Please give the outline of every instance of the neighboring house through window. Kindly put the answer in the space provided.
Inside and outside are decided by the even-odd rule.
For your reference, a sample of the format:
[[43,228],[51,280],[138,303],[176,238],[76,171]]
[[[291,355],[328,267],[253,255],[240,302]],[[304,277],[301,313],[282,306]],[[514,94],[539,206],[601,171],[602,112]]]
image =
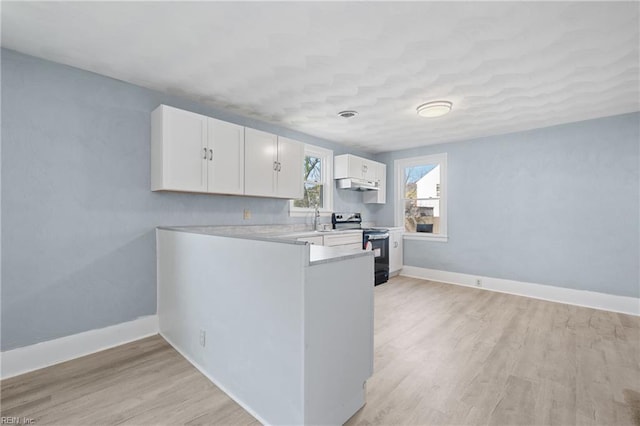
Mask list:
[[302,165],[304,184],[304,195],[301,200],[290,200],[290,215],[305,215],[313,211],[317,205],[321,213],[330,213],[333,209],[333,151],[326,149],[310,145],[305,145],[305,157]]
[[447,158],[446,154],[433,155],[397,160],[395,162],[396,178],[396,226],[404,226],[406,237],[447,241],[447,188],[446,184]]

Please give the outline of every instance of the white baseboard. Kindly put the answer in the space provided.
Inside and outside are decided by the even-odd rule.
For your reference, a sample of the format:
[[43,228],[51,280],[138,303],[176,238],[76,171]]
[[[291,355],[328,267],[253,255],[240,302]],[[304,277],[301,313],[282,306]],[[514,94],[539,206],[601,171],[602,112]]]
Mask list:
[[158,334],[158,315],[152,315],[139,318],[135,320],[99,329],[84,332],[24,347],[18,348],[0,353],[0,377],[4,379],[56,364],[150,336]]
[[[633,315],[640,316],[640,298],[621,296],[589,291],[502,279],[444,271],[404,265],[400,275],[404,276],[482,289],[568,304]],[[482,287],[476,286],[476,279],[482,279]]]
[[203,368],[200,364],[196,362],[185,352],[176,345],[164,334],[160,330],[159,334],[184,358],[205,376],[209,380],[246,411],[263,425],[270,425],[250,407],[239,398],[235,394],[231,392]]

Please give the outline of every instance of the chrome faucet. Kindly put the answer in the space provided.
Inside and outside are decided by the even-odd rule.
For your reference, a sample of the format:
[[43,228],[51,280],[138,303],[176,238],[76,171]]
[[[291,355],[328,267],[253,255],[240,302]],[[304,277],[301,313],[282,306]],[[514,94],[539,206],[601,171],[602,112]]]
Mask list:
[[314,213],[313,226],[313,230],[316,231],[318,230],[318,224],[320,216],[319,208],[318,203],[315,203],[314,206]]

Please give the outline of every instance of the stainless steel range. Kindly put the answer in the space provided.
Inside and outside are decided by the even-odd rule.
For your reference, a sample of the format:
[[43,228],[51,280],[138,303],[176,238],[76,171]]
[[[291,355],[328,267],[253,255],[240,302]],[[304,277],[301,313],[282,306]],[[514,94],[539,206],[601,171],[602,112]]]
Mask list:
[[389,233],[387,229],[373,228],[362,228],[362,219],[360,213],[332,213],[332,220],[333,229],[339,230],[350,229],[363,229],[363,249],[373,250],[375,258],[374,269],[375,281],[374,285],[378,285],[387,282],[389,277]]

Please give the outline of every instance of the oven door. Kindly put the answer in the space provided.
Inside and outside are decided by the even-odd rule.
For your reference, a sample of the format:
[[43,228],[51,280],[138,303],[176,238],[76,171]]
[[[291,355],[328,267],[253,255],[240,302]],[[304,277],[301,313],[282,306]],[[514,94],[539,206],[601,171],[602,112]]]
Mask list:
[[374,252],[375,261],[376,263],[380,262],[388,264],[389,258],[389,252],[388,244],[389,238],[388,234],[375,234],[371,235],[364,235],[364,248],[366,249],[368,245],[367,242],[371,242],[371,248]]
[[363,237],[365,249],[369,248],[374,251],[374,257],[375,285],[381,284],[388,281],[389,267],[389,234],[385,232],[386,233],[377,233],[369,234],[365,233]]

